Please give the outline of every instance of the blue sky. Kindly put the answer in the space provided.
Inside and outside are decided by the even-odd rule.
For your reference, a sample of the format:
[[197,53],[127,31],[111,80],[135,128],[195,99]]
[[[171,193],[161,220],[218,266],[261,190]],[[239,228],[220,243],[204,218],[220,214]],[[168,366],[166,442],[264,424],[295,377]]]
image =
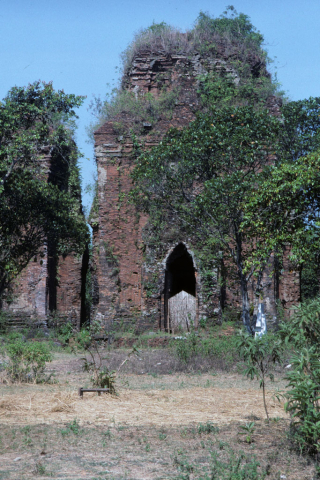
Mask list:
[[[255,26],[264,35],[269,56],[275,59],[270,71],[276,72],[283,88],[292,100],[296,100],[320,95],[320,0],[240,0],[196,0],[164,0],[158,1],[144,0],[0,0],[0,60],[1,68],[0,99],[15,85],[22,86],[37,80],[52,81],[55,89],[62,89],[66,92],[87,96],[85,103],[79,110],[77,142],[86,158],[81,161],[83,184],[92,183],[92,175],[95,170],[92,145],[88,144],[85,128],[92,120],[88,107],[93,94],[104,96],[108,90],[108,84],[117,83],[118,75],[116,68],[120,66],[120,55],[138,30],[163,21],[184,30],[191,28],[200,10],[219,16],[231,2],[238,11],[247,14]],[[89,205],[91,197],[84,195],[84,204]]]

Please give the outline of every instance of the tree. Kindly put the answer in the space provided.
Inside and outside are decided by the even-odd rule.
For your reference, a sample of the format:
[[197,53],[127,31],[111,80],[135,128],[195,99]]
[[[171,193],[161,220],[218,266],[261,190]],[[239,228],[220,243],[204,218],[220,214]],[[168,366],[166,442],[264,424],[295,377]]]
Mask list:
[[307,99],[289,102],[284,104],[281,109],[283,124],[280,140],[281,150],[279,154],[282,163],[284,161],[292,162],[317,150],[320,146],[320,97],[311,97]]
[[[262,242],[257,246],[281,252],[284,246],[290,246],[292,263],[298,268],[311,259],[316,259],[318,255],[320,236],[320,138],[320,98],[312,98],[295,102],[291,102],[282,108],[283,115],[277,151],[277,162],[257,174],[256,187],[244,207],[244,218],[242,229],[251,238],[260,238]],[[259,247],[255,255],[260,255]]]
[[[82,104],[82,98],[74,95],[68,95],[61,91],[55,92],[51,84],[37,82],[26,87],[13,87],[0,104],[0,294],[20,272],[34,256],[41,254],[43,245],[50,243],[55,245],[59,253],[74,251],[82,252],[88,239],[88,233],[79,203],[80,195],[79,173],[77,165],[78,152],[72,138],[72,128],[75,115],[74,108]],[[62,164],[61,178],[48,175],[41,166],[44,153],[50,153],[53,168],[58,161]]]
[[210,247],[210,253],[218,266],[222,257],[227,256],[235,268],[240,285],[242,304],[242,317],[244,325],[251,331],[248,291],[248,283],[254,274],[258,276],[257,289],[259,289],[262,274],[271,252],[271,248],[259,250],[259,256],[254,255],[258,241],[247,242],[246,234],[242,227],[244,206],[250,197],[256,181],[256,176],[271,160],[279,134],[280,122],[265,110],[255,111],[253,107],[224,107],[207,115],[201,114],[186,128],[181,131],[170,130],[157,147],[139,156],[132,175],[136,186],[132,194],[135,202],[152,217],[156,218],[157,214],[164,215],[166,211],[173,216],[193,239],[200,241],[202,245]]
[[[259,237],[262,241],[264,248],[280,251],[285,245],[289,245],[291,249],[291,260],[297,267],[309,258],[315,256],[319,250],[320,232],[320,222],[319,218],[320,208],[320,150],[301,158],[293,162],[285,162],[279,165],[273,165],[257,176],[257,182],[259,186],[248,200],[244,208],[244,219],[242,227],[249,237]],[[259,247],[255,252],[259,256]]]
[[60,150],[70,142],[70,135],[66,135],[67,131],[66,124],[76,117],[74,110],[82,104],[84,97],[66,94],[62,91],[55,92],[51,83],[36,82],[26,87],[13,87],[0,104],[0,194],[16,168],[35,167],[38,162],[41,151],[44,145],[50,145],[52,150],[56,148]]

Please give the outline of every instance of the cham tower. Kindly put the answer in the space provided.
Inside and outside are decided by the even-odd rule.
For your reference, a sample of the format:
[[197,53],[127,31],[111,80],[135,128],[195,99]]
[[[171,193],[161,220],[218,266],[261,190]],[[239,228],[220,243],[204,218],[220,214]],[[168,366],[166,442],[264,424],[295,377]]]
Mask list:
[[[214,55],[182,51],[174,53],[156,43],[151,47],[140,48],[134,55],[122,78],[122,92],[129,92],[136,98],[160,98],[163,92],[175,92],[174,100],[169,115],[160,113],[154,122],[146,121],[124,109],[108,120],[94,133],[96,162],[98,172],[97,191],[92,209],[90,222],[93,230],[93,258],[91,266],[93,303],[91,317],[102,320],[110,331],[128,328],[138,331],[160,330],[174,332],[180,324],[184,328],[182,317],[191,319],[196,326],[201,316],[213,322],[218,321],[222,308],[240,309],[240,294],[237,280],[230,281],[224,290],[219,285],[219,271],[212,271],[210,292],[205,291],[200,264],[192,245],[192,238],[187,238],[172,220],[160,235],[152,231],[147,218],[139,213],[126,197],[132,187],[130,172],[134,165],[134,152],[137,143],[147,150],[158,144],[171,126],[181,129],[192,121],[200,107],[199,88],[199,77],[209,73],[214,75],[231,74],[237,83],[239,77],[230,65],[234,52],[221,43],[216,42]],[[287,310],[299,300],[300,294],[299,272],[291,271],[288,258],[290,252],[285,250],[281,268],[274,274],[275,259],[271,257],[262,280],[262,291],[269,325],[276,321],[276,305],[279,300]],[[249,60],[252,76],[268,75],[264,64],[253,52]],[[266,100],[266,106],[272,115],[279,115],[281,100],[273,95]],[[250,301],[256,313],[258,304],[253,284],[250,289]],[[138,133],[133,137],[132,130]]]

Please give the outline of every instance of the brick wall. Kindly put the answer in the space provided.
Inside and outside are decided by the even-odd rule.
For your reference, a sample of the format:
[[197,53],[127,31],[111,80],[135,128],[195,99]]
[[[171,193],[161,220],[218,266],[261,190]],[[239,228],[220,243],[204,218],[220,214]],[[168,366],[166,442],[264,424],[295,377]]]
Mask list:
[[[33,258],[12,284],[10,289],[4,297],[3,310],[12,314],[12,323],[17,324],[29,324],[31,320],[43,325],[48,325],[54,312],[62,322],[71,321],[79,328],[84,314],[81,315],[83,296],[81,289],[84,281],[83,274],[85,267],[82,258],[72,254],[65,257],[56,257],[54,246],[44,245],[40,254]],[[39,158],[39,169],[42,176],[54,182],[54,176],[64,177],[66,163],[64,159],[55,157],[53,162],[49,148],[45,147],[41,158]],[[82,201],[79,197],[79,209]]]
[[[132,205],[128,204],[124,196],[131,189],[130,171],[133,165],[132,153],[133,145],[131,136],[127,134],[136,119],[120,114],[111,121],[107,122],[95,132],[95,153],[98,171],[98,192],[96,209],[92,217],[94,257],[94,302],[93,315],[104,320],[111,330],[115,328],[145,330],[166,329],[165,272],[169,255],[179,243],[183,243],[193,259],[196,281],[197,319],[202,316],[218,316],[221,291],[217,279],[213,279],[211,297],[204,299],[201,272],[197,265],[197,260],[192,251],[192,240],[184,237],[179,231],[174,231],[173,224],[168,225],[168,229],[162,240],[161,245],[156,248],[148,244],[143,231],[148,219],[139,216]],[[154,125],[149,125],[145,132],[141,124],[141,134],[138,139],[146,150],[157,144],[171,126],[182,128],[193,120],[198,107],[197,88],[197,75],[209,69],[226,68],[226,61],[222,54],[215,60],[202,59],[199,54],[189,58],[183,55],[164,55],[162,51],[154,52],[145,51],[135,58],[131,67],[123,78],[123,87],[137,94],[141,92],[150,92],[157,97],[163,85],[179,92],[171,119],[160,118]],[[270,321],[274,321],[276,314],[276,301],[279,295],[293,303],[299,299],[299,284],[292,288],[292,274],[282,276],[280,291],[278,281],[271,273],[274,260],[272,256],[262,279],[264,299]],[[228,307],[240,308],[239,286],[236,279],[234,285],[227,288],[224,300]],[[280,111],[278,99],[270,98],[267,106],[274,115]],[[249,292],[251,301],[257,310],[258,299],[253,295],[254,283]],[[157,81],[161,72],[161,88]]]

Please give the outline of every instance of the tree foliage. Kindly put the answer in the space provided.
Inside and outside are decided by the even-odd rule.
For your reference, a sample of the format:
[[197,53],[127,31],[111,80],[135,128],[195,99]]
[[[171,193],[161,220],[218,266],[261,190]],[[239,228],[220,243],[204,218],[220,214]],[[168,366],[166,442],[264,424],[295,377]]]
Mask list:
[[264,248],[270,248],[274,251],[287,245],[291,245],[291,259],[296,265],[300,265],[310,257],[317,254],[319,247],[319,218],[320,192],[319,188],[320,172],[320,152],[316,151],[305,157],[300,158],[293,163],[289,162],[271,166],[257,177],[259,187],[248,201],[244,208],[245,214],[242,228],[248,235],[263,239]]
[[244,207],[244,219],[242,228],[249,237],[259,238],[263,241],[259,246],[281,252],[285,245],[289,245],[291,249],[291,260],[296,266],[300,266],[311,258],[317,258],[319,246],[319,220],[320,192],[319,188],[320,170],[320,98],[312,98],[289,103],[282,108],[283,115],[277,150],[277,161],[260,172],[256,178],[256,186]]
[[254,187],[256,176],[266,165],[273,154],[280,124],[277,119],[269,115],[267,111],[256,112],[253,107],[226,107],[213,111],[211,115],[200,114],[195,121],[181,131],[171,129],[159,145],[150,151],[142,154],[138,159],[132,175],[137,186],[133,193],[135,202],[147,212],[152,215],[154,211],[169,212],[181,223],[191,237],[200,239],[201,244],[210,245],[211,253],[218,263],[223,255],[227,255],[235,267],[241,285],[242,303],[243,307],[242,316],[244,324],[250,329],[248,290],[248,283],[254,273],[259,276],[270,254],[270,250],[260,251],[260,258],[252,261],[257,242],[246,243],[246,235],[241,228],[243,220],[243,209]]
[[[62,91],[55,92],[51,84],[37,82],[26,87],[13,87],[0,104],[0,292],[8,286],[33,257],[43,254],[43,246],[48,243],[55,244],[58,252],[82,251],[88,239],[88,234],[79,201],[80,197],[79,171],[77,165],[78,152],[72,139],[72,123],[75,116],[74,108],[82,104],[82,98],[66,94]],[[43,162],[45,155],[51,155],[51,169],[48,173]],[[52,172],[59,163],[62,171]]]
[[281,131],[281,158],[282,162],[285,160],[292,162],[317,150],[320,146],[320,97],[312,97],[306,99],[284,103],[281,109],[283,117],[283,127]]
[[320,302],[319,297],[303,303],[295,309],[295,315],[289,319],[291,321],[282,324],[279,332],[285,345],[289,345],[293,350],[293,354],[290,360],[291,368],[286,375],[286,379],[288,383],[285,408],[291,415],[291,430],[292,438],[302,452],[307,452],[313,454],[317,454],[320,450],[320,363],[319,358],[320,350],[319,346],[320,334]]

